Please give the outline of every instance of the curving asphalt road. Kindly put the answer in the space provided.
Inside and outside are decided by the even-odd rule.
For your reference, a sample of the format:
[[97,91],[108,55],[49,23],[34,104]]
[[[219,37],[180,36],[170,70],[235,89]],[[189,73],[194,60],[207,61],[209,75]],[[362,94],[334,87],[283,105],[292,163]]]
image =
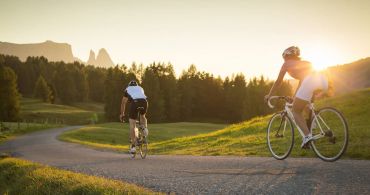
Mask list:
[[159,155],[149,155],[146,160],[138,159],[130,159],[127,154],[96,150],[76,144],[57,141],[56,136],[63,132],[77,127],[66,127],[38,132],[19,137],[0,146],[0,152],[8,152],[17,157],[68,170],[130,182],[158,191],[170,193],[174,192],[178,194],[370,194],[370,161],[362,160],[342,160],[332,163],[327,163],[315,158],[292,158],[282,161],[277,161],[272,158],[254,157],[177,156]]

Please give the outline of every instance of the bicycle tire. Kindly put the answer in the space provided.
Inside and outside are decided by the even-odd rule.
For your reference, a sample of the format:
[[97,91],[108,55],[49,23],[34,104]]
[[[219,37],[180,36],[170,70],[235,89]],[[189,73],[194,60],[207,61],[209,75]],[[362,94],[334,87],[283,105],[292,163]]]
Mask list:
[[142,142],[139,147],[140,153],[141,158],[144,159],[146,158],[148,150],[148,144],[147,139],[146,137],[142,137]]
[[[310,142],[310,144],[314,152],[317,156],[318,157],[324,161],[329,162],[333,162],[339,159],[345,152],[348,146],[349,135],[348,130],[348,125],[346,120],[342,113],[336,109],[332,107],[325,107],[318,110],[316,115],[321,117],[319,120],[319,122],[320,126],[325,126],[323,127],[327,128],[327,124],[325,123],[329,123],[328,116],[326,121],[322,118],[324,117],[323,113],[329,111],[333,113],[339,118],[342,125],[343,125],[343,129],[344,137],[337,132],[336,131],[334,135],[331,129],[326,130],[331,132],[329,133],[325,133],[325,135],[331,133],[331,136],[327,136],[330,143],[329,144],[325,143],[328,145],[332,144],[332,145],[336,144],[338,138],[340,140],[339,141],[343,140],[343,144],[340,148],[339,153],[335,152],[336,154],[331,157],[327,156],[324,155],[323,152],[320,147],[325,144],[324,139],[325,137]],[[316,121],[313,119],[311,122],[311,132],[315,133],[313,130],[314,125]],[[331,121],[330,124],[332,126],[335,124]],[[323,124],[320,124],[320,120],[324,120],[324,122],[321,122]],[[334,141],[329,140],[334,138]]]
[[[267,131],[267,145],[270,152],[275,159],[279,160],[283,160],[289,156],[291,152],[294,145],[294,127],[291,119],[287,116],[285,112],[277,112],[279,113],[275,113],[271,118],[268,124]],[[275,151],[273,145],[272,147],[272,142],[274,142],[270,139],[270,135],[272,135],[272,125],[275,119],[280,116],[281,118],[280,124],[278,130],[279,131],[283,121],[288,121],[290,127],[291,137],[290,139],[287,135],[288,140],[286,138],[288,146],[286,151],[281,155],[277,154],[277,151]],[[279,138],[279,137],[278,132],[277,133],[275,136],[277,138]],[[280,137],[280,138],[284,138],[284,132],[282,137]],[[286,123],[285,122],[284,126],[286,127]]]

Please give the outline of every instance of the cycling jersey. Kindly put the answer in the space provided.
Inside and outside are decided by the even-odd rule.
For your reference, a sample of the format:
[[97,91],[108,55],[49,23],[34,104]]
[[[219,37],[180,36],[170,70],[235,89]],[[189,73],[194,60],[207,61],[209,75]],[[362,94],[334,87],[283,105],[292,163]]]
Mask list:
[[129,110],[129,118],[132,119],[136,120],[138,115],[138,108],[140,107],[145,108],[139,112],[142,115],[146,114],[148,106],[148,103],[146,99],[147,98],[142,87],[138,86],[130,86],[126,88],[124,92],[124,97],[126,97],[128,98],[130,103]]
[[124,92],[124,97],[127,97],[129,100],[130,101],[138,99],[145,99],[147,98],[142,87],[138,86],[130,86],[126,88]]

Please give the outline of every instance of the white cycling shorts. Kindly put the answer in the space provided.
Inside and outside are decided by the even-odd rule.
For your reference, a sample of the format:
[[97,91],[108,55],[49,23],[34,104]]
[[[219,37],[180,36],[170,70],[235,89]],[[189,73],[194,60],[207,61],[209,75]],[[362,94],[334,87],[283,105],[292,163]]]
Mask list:
[[303,100],[307,101],[311,101],[314,91],[320,89],[324,91],[327,91],[328,89],[328,79],[323,74],[314,72],[314,73],[311,74],[305,77],[303,81],[296,94],[296,97]]

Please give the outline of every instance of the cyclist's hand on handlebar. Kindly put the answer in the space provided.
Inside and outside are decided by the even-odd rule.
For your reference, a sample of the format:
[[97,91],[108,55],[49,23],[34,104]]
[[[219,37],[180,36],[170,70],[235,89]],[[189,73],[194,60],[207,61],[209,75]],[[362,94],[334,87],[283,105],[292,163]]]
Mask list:
[[265,95],[264,100],[266,103],[267,103],[270,97],[270,95]]
[[125,115],[124,114],[120,114],[120,121],[123,122],[124,122]]
[[294,99],[295,98],[291,97],[287,96],[286,99],[287,97],[287,102],[289,103],[293,103]]

